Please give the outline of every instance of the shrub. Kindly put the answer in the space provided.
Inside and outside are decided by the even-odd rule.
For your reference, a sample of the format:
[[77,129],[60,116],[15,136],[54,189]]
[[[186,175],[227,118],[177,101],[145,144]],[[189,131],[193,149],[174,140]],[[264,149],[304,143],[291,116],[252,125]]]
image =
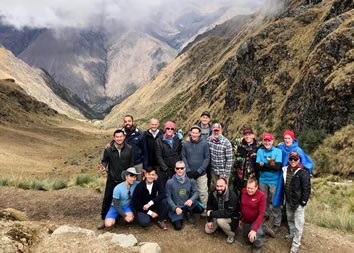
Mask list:
[[57,178],[52,184],[52,189],[54,190],[58,190],[66,188],[68,185],[68,181],[62,178]]
[[82,186],[87,185],[92,182],[96,182],[96,178],[93,176],[86,173],[81,173],[83,174],[78,174],[75,179],[75,185]]

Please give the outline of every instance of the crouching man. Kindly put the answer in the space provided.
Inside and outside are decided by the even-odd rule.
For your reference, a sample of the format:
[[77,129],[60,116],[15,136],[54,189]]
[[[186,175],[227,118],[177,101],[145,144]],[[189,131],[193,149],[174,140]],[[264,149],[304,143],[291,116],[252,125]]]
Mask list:
[[134,216],[133,212],[131,208],[131,200],[135,189],[139,182],[135,180],[139,174],[133,166],[125,171],[122,174],[125,181],[119,184],[114,188],[113,193],[113,199],[112,204],[106,216],[105,221],[105,227],[108,228],[112,227],[116,222],[116,217],[123,217],[126,222],[130,223],[134,220]]
[[228,236],[226,242],[230,244],[234,243],[235,237],[235,232],[237,228],[238,224],[239,210],[238,200],[236,194],[228,189],[227,180],[224,178],[219,178],[216,182],[216,190],[212,193],[209,196],[207,204],[207,212],[206,212],[208,220],[205,227],[205,232],[210,234],[216,231],[220,227],[225,233]]
[[263,243],[262,236],[263,238],[264,233],[262,228],[262,224],[264,220],[264,214],[266,206],[266,199],[264,193],[258,189],[258,181],[254,176],[248,179],[246,188],[242,188],[241,203],[241,212],[240,227],[242,224],[243,236],[247,242],[253,244],[252,252],[257,253],[262,251]]
[[166,195],[161,179],[157,179],[156,169],[152,167],[148,167],[145,171],[145,180],[139,183],[136,188],[133,195],[132,204],[137,213],[139,223],[143,227],[149,226],[151,218],[157,218],[157,223],[160,228],[164,230],[168,229],[166,224],[164,220],[166,219],[168,209]]
[[175,229],[177,230],[181,230],[183,226],[183,219],[185,214],[189,223],[194,224],[195,220],[193,214],[193,212],[201,213],[204,209],[198,204],[197,200],[199,196],[196,183],[194,179],[191,179],[186,176],[186,170],[185,165],[183,161],[179,161],[176,163],[175,170],[176,174],[172,178],[168,180],[166,184],[167,200],[170,207],[168,214]]

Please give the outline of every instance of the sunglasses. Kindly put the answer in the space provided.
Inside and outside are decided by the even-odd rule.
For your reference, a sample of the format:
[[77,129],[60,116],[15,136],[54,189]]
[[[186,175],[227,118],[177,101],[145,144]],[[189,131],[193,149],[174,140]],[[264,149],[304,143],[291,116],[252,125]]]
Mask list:
[[175,128],[166,128],[166,130],[175,130]]
[[288,161],[298,161],[300,159],[292,157],[288,159],[290,160]]
[[185,169],[185,167],[176,167],[176,170],[181,170]]

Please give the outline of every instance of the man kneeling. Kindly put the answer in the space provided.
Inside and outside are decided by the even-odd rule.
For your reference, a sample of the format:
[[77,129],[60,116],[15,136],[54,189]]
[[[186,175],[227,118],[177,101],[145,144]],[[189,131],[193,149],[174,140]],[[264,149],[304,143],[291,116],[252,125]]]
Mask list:
[[136,188],[133,195],[132,204],[137,213],[138,219],[141,226],[146,227],[150,224],[150,218],[157,218],[157,223],[160,228],[167,231],[167,226],[164,220],[166,218],[168,210],[166,195],[162,181],[157,178],[156,168],[148,167],[145,172],[145,180],[139,183]]
[[131,207],[131,199],[134,191],[139,182],[135,180],[140,173],[137,172],[135,168],[131,167],[126,170],[123,175],[125,177],[125,181],[119,184],[114,188],[113,195],[113,199],[112,204],[106,216],[105,221],[105,227],[108,228],[113,226],[116,222],[116,217],[123,217],[126,222],[130,223],[134,220],[134,216]]
[[211,194],[209,196],[207,204],[207,216],[208,220],[205,226],[205,232],[210,234],[216,231],[219,226],[228,236],[226,242],[230,244],[234,243],[235,237],[235,232],[237,228],[238,224],[239,210],[238,206],[238,202],[236,194],[228,189],[227,181],[223,178],[219,178],[216,182],[216,190]]

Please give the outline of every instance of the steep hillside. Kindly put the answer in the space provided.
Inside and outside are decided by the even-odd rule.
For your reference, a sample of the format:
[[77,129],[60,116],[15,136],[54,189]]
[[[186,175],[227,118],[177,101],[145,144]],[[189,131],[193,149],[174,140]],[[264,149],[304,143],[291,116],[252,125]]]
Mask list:
[[[102,124],[107,127],[116,126],[123,114],[131,113],[144,123],[149,118],[154,116],[164,120],[171,119],[176,120],[178,125],[185,130],[198,119],[201,112],[206,109],[210,110],[214,121],[222,122],[229,137],[239,135],[241,129],[246,125],[255,128],[259,136],[265,131],[272,131],[280,142],[283,129],[292,128],[304,144],[312,143],[308,150],[313,151],[324,138],[345,126],[353,123],[354,94],[353,31],[354,17],[353,2],[345,0],[334,0],[330,1],[289,1],[284,10],[276,13],[273,9],[266,9],[248,21],[230,41],[224,39],[222,44],[219,37],[207,37],[196,44],[167,67],[150,83],[138,91],[121,104],[115,107]],[[276,6],[280,0],[273,1],[267,6]],[[195,79],[195,73],[201,74]]]
[[77,108],[76,109],[54,93],[48,85],[44,79],[49,77],[42,70],[30,67],[25,63],[17,58],[9,51],[2,47],[0,47],[0,79],[10,78],[14,79],[19,86],[24,89],[27,94],[46,104],[53,109],[60,113],[68,116],[74,118],[81,119],[85,118],[80,112]]

